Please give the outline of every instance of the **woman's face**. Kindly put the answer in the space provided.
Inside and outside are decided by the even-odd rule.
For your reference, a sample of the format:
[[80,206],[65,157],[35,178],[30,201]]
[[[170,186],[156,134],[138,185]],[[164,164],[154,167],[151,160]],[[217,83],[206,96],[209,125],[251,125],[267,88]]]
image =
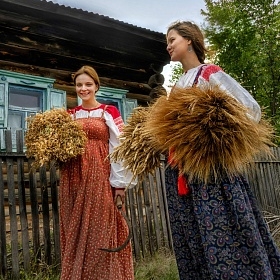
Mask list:
[[81,98],[83,102],[89,101],[95,99],[95,95],[98,89],[98,87],[93,79],[88,75],[84,73],[82,74],[77,76],[76,79],[75,84],[76,82],[76,91],[77,95]]
[[182,62],[187,54],[188,45],[192,42],[191,41],[186,39],[180,35],[179,34],[176,30],[172,29],[171,29],[167,35],[167,50],[170,56],[172,62],[173,61],[177,61]]

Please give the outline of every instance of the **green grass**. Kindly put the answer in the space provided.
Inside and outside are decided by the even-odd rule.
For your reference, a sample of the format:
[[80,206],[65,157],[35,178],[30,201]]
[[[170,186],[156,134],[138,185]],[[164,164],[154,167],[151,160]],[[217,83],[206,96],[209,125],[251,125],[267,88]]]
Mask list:
[[[137,261],[134,266],[135,272],[135,280],[178,280],[179,278],[175,258],[172,254],[164,251],[159,251],[152,257],[147,257],[141,261]],[[20,273],[20,280],[59,280],[59,272],[56,266],[49,266],[41,263],[38,265],[32,265],[29,273],[22,271]],[[4,278],[0,278],[1,280],[5,280],[12,279],[10,275],[8,275]]]
[[[20,280],[59,280],[59,271],[57,266],[44,264],[45,263],[39,263],[35,264],[31,264],[31,267],[29,272],[22,270],[20,272]],[[11,276],[11,272],[10,271],[3,279],[0,275],[1,280],[15,279]]]
[[153,257],[149,257],[137,262],[135,265],[135,280],[178,280],[179,278],[178,272],[174,255],[170,253],[164,252],[157,252]]
[[[153,257],[145,257],[145,259],[136,262],[134,266],[135,274],[135,280],[178,280],[179,278],[178,272],[174,255],[169,252],[163,250],[158,251]],[[35,265],[30,273],[25,273],[21,270],[20,280],[59,280],[59,273],[57,267],[53,266],[48,266],[41,263],[35,270]],[[280,249],[280,231],[274,237],[275,241]],[[1,280],[11,279],[10,277],[2,278],[0,277]]]

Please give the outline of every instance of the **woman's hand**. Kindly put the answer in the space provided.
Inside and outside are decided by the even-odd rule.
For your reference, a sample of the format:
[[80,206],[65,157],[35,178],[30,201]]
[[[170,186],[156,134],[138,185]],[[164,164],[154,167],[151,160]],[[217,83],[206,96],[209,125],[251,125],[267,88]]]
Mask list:
[[118,209],[121,210],[125,211],[125,189],[123,188],[113,188],[113,194],[114,202]]

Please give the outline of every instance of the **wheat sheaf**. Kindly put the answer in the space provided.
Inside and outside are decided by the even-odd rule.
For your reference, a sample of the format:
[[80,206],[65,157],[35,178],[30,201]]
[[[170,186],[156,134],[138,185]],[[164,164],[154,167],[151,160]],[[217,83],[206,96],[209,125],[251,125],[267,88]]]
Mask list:
[[56,108],[46,111],[37,113],[34,115],[27,118],[27,130],[25,136],[26,152],[26,156],[30,158],[34,158],[32,165],[35,168],[42,166],[53,161],[60,163],[65,162],[83,153],[87,139],[86,135],[79,123],[73,120],[68,112],[62,108]]
[[159,151],[163,153],[172,151],[172,160],[179,169],[181,173],[186,174],[190,180],[199,180],[206,183],[214,178],[216,181],[223,174],[230,176],[242,172],[245,166],[253,161],[254,156],[259,153],[270,153],[270,148],[273,144],[274,131],[272,126],[268,120],[263,119],[258,123],[248,116],[248,110],[234,98],[219,88],[210,86],[201,88],[195,87],[182,89],[174,87],[169,97],[160,97],[149,110],[149,118],[147,118],[143,131],[152,138]]
[[114,149],[110,156],[113,161],[122,161],[125,168],[129,169],[133,175],[133,179],[137,178],[140,183],[145,177],[149,173],[154,173],[156,168],[160,166],[160,152],[157,148],[153,143],[153,137],[145,131],[145,123],[149,117],[149,107],[136,107],[133,111],[127,121],[120,136],[120,145]]

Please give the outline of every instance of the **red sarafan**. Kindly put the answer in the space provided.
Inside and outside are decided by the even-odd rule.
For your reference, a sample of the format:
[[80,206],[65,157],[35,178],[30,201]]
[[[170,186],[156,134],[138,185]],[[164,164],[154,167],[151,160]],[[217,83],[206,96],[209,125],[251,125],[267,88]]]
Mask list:
[[74,159],[62,166],[61,172],[60,193],[61,229],[62,271],[62,279],[101,279],[116,280],[133,279],[131,248],[130,244],[122,251],[115,253],[104,252],[98,248],[112,248],[120,246],[125,240],[128,235],[128,227],[120,212],[115,206],[113,200],[111,187],[108,178],[110,171],[110,164],[107,157],[108,153],[108,146],[109,130],[104,121],[100,118],[88,118],[79,120],[88,136],[88,141],[83,155]]

